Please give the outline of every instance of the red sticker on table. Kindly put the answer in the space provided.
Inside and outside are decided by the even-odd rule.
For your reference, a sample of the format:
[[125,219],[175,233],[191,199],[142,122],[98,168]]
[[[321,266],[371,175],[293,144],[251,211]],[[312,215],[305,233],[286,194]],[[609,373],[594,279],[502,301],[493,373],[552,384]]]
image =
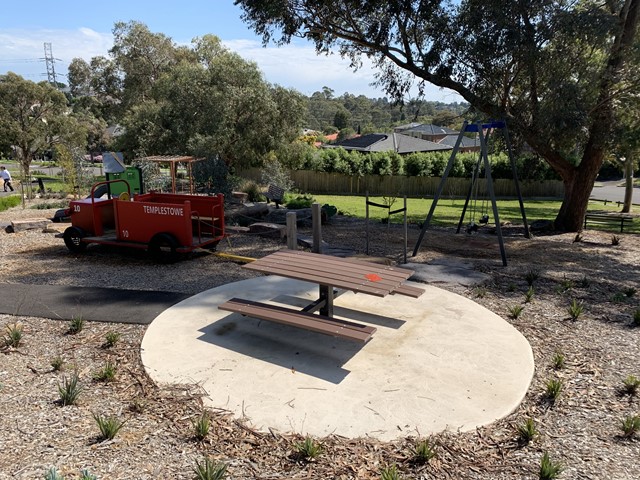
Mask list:
[[365,277],[366,278],[371,281],[376,282],[382,280],[382,278],[376,274],[366,274]]

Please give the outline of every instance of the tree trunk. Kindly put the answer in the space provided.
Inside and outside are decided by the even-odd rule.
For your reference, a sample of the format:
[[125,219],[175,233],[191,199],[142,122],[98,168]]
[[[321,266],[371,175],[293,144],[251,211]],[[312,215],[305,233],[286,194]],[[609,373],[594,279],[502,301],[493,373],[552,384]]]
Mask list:
[[634,163],[633,159],[632,154],[628,154],[625,159],[624,165],[625,179],[625,191],[623,207],[621,211],[623,213],[630,213],[632,208],[632,199],[634,188],[634,177],[633,179],[634,171]]
[[585,215],[587,210],[589,198],[593,189],[593,185],[599,169],[600,162],[582,162],[585,163],[571,170],[571,174],[567,174],[563,175],[564,190],[565,190],[562,204],[554,223],[555,230],[569,232],[578,232],[582,230]]

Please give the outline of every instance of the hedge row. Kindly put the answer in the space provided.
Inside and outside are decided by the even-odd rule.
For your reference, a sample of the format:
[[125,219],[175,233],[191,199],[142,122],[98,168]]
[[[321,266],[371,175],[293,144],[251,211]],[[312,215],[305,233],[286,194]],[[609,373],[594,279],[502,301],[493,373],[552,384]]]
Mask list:
[[[336,148],[332,149],[305,150],[284,160],[285,165],[289,168],[359,176],[371,174],[377,175],[442,176],[450,157],[450,152],[416,153],[405,156],[392,152],[363,153]],[[516,158],[517,172],[520,179],[535,180],[558,179],[557,175],[552,171],[546,162],[532,155],[523,155]],[[479,152],[457,154],[450,175],[456,177],[470,177],[479,157]],[[511,166],[507,155],[502,153],[489,156],[493,178],[513,178]]]

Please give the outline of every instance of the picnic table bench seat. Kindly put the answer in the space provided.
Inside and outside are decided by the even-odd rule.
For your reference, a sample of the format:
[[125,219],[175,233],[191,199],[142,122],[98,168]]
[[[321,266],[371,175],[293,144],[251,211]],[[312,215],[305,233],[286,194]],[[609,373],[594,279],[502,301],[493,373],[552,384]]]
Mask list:
[[625,225],[630,225],[633,221],[633,217],[627,214],[622,214],[599,212],[586,212],[584,219],[584,228],[587,228],[588,223],[607,226],[608,225],[619,226],[622,234]]
[[270,304],[237,298],[233,298],[218,306],[219,309],[273,322],[297,327],[328,335],[358,342],[365,343],[370,339],[377,328],[340,319],[310,313]]

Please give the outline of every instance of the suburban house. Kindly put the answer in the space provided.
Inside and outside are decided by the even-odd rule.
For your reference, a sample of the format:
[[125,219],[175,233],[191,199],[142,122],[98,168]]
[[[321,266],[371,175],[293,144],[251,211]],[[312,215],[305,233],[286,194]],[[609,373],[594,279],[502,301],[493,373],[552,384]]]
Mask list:
[[[445,127],[429,124],[410,123],[410,124],[400,126],[394,128],[394,132],[418,138],[443,145],[447,145],[453,148],[459,136],[459,132]],[[461,139],[460,152],[480,151],[480,144],[478,139],[465,136]]]
[[420,152],[430,152],[451,150],[453,147],[446,144],[441,144],[419,138],[401,133],[390,133],[386,134],[368,134],[344,140],[328,145],[323,145],[324,148],[342,148],[349,151],[372,152],[382,152],[393,151],[402,155]]

